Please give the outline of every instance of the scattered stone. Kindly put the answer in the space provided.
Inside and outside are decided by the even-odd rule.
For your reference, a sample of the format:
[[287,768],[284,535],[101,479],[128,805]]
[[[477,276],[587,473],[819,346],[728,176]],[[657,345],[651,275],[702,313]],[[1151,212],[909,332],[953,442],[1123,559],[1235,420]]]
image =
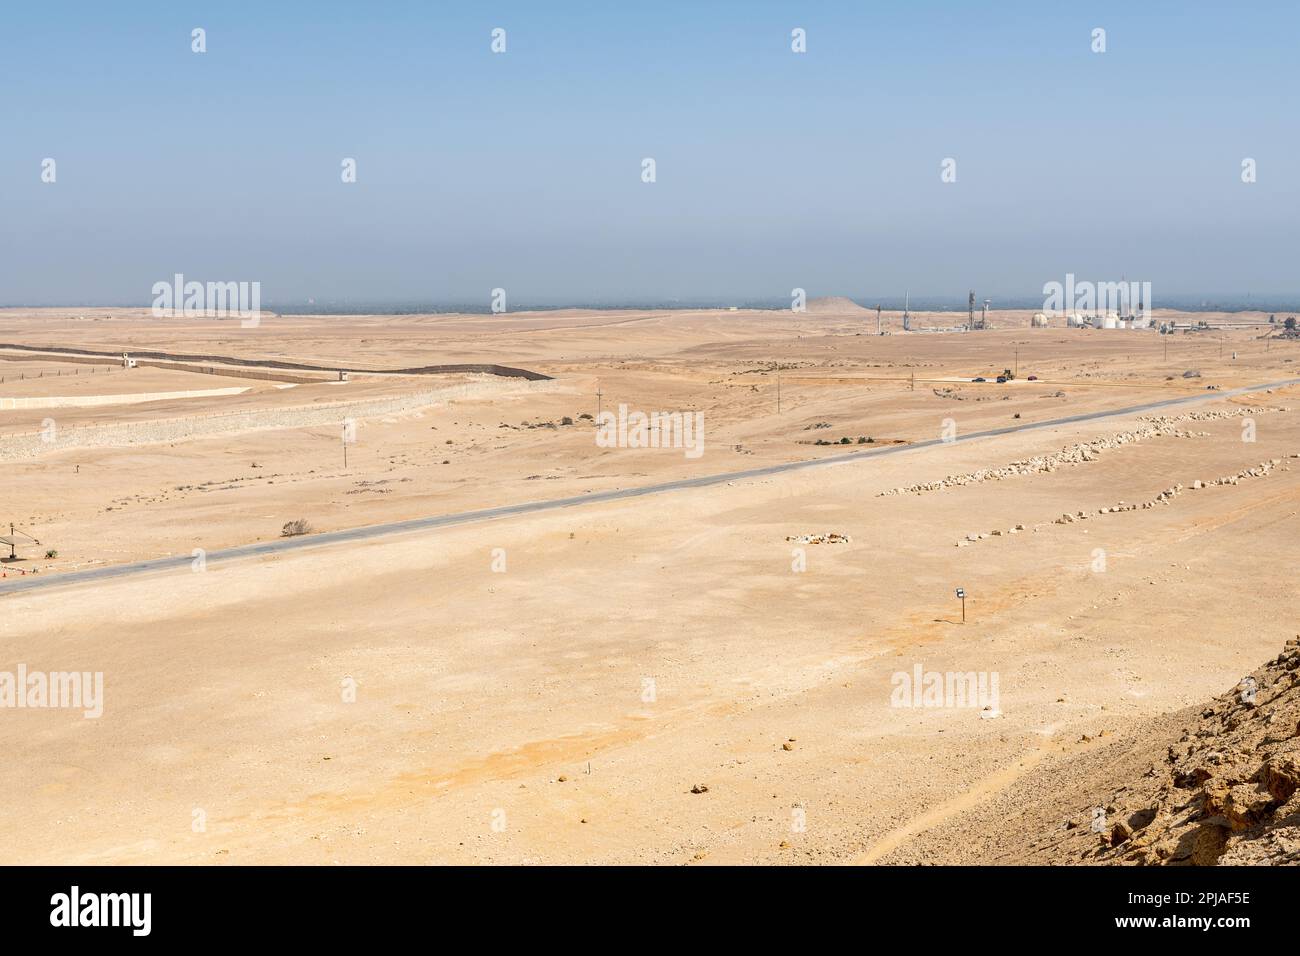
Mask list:
[[808,534],[796,536],[787,536],[786,541],[804,544],[825,544],[850,543],[851,539],[849,535],[836,532],[829,532],[820,534]]
[[1117,822],[1112,829],[1110,839],[1110,843],[1111,847],[1116,847],[1128,840],[1132,836],[1131,832],[1123,822]]

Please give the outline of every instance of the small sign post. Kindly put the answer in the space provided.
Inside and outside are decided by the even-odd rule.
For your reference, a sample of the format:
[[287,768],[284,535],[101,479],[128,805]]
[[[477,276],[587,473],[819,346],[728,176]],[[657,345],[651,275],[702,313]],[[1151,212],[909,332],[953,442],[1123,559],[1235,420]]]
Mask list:
[[966,593],[964,588],[958,587],[956,590],[956,596],[962,601],[962,623],[966,623],[966,609],[965,607]]

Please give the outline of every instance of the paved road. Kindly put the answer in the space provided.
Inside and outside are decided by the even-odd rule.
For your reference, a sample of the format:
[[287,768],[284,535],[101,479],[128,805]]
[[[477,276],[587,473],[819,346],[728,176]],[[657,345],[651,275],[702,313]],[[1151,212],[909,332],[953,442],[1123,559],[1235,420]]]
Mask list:
[[[340,543],[365,541],[391,535],[487,521],[500,518],[665,493],[893,455],[941,445],[944,439],[932,439],[909,444],[851,452],[819,459],[778,464],[748,470],[681,479],[658,484],[597,492],[566,498],[534,501],[480,510],[420,518],[244,545],[208,552],[205,559],[208,564]],[[1232,397],[1300,383],[1300,379],[1294,378],[1271,383],[1157,401],[1118,409],[1097,411],[1037,422],[1028,422],[959,436],[948,443],[955,444],[1014,433],[1123,416]],[[188,554],[54,575],[27,575],[0,581],[0,594],[50,587],[78,585],[189,566],[194,558]]]

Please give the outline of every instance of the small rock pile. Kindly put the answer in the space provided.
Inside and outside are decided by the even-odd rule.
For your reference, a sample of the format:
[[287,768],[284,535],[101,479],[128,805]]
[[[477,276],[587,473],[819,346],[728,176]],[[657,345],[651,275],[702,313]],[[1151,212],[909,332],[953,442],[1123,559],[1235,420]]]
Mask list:
[[828,532],[819,534],[808,534],[796,536],[787,536],[786,541],[802,544],[829,544],[850,543],[851,539],[849,535],[836,532]]

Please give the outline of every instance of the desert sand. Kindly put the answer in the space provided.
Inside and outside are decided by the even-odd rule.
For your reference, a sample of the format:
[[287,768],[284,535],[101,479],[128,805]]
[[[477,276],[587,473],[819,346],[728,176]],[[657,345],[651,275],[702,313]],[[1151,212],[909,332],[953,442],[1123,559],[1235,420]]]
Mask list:
[[[1264,668],[1294,635],[1289,568],[1300,501],[1300,390],[1292,385],[1234,395],[1234,389],[1300,378],[1300,342],[1272,335],[1259,315],[1165,317],[1226,327],[1164,337],[1152,331],[1030,328],[1028,312],[993,312],[987,332],[911,333],[831,301],[807,312],[584,310],[496,315],[268,316],[257,329],[214,319],[155,319],[142,309],[0,310],[0,398],[101,397],[102,403],[0,410],[4,521],[32,536],[0,570],[4,670],[103,672],[102,717],[67,708],[0,710],[5,863],[705,863],[1132,862],[1124,839],[1103,852],[1087,821],[1093,805],[1111,806],[1111,825],[1172,802],[1156,792],[1118,799],[1165,752],[1189,721],[1253,673],[1275,693],[1281,678]],[[863,453],[855,460],[616,500],[206,564],[203,555],[280,537],[299,518],[319,533]],[[346,367],[349,380],[295,382],[186,369],[78,363],[3,345],[211,355]],[[704,414],[704,451],[600,446],[593,416],[618,408]],[[997,675],[997,705],[898,706],[899,676],[917,672]],[[1179,840],[1211,862],[1277,821],[1256,815],[1226,838],[1150,837],[1147,862],[1186,862]],[[371,370],[463,363],[505,365],[543,374],[537,381],[480,373],[389,376]],[[60,576],[176,555],[195,558],[180,569],[60,583]],[[915,313],[914,327],[959,325],[965,315]],[[1181,398],[1197,402],[1132,413],[1125,408]],[[1029,429],[1024,426],[1100,412],[1120,413]],[[934,440],[1004,430],[976,441]]]

